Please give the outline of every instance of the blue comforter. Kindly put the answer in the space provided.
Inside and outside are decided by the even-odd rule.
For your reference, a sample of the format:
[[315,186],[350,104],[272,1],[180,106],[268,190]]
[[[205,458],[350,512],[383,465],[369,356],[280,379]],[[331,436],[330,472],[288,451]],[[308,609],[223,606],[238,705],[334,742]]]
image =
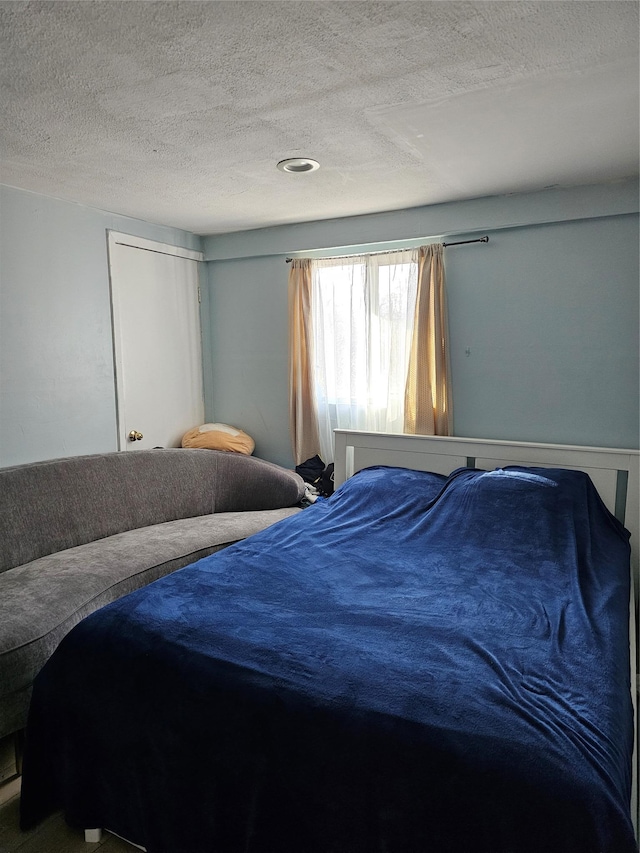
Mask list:
[[632,734],[628,639],[629,535],[604,507],[586,474],[559,470],[513,468],[487,473],[463,468],[449,477],[392,468],[371,468],[350,479],[333,496],[243,542],[178,571],[92,614],[69,634],[36,680],[27,733],[21,823],[29,828],[52,809],[63,808],[70,823],[83,827],[105,826],[156,853],[571,853],[631,853],[635,848],[629,812]]

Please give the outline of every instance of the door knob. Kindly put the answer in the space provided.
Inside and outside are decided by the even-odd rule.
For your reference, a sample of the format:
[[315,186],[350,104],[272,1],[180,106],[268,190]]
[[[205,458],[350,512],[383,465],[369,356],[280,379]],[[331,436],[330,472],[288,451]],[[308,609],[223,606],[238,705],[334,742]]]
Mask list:
[[135,430],[131,430],[128,436],[129,441],[133,441],[140,440],[143,438],[143,434]]

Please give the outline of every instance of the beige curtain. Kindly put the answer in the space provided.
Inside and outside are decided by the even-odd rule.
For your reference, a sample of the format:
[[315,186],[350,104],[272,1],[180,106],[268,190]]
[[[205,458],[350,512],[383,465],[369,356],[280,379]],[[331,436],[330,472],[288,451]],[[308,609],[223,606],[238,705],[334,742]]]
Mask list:
[[320,453],[318,422],[313,389],[313,336],[311,322],[311,261],[307,259],[294,259],[291,263],[288,284],[289,326],[289,405],[290,429],[294,459],[297,465]]
[[450,435],[453,426],[446,310],[443,253],[442,243],[419,247],[418,286],[409,365],[405,390],[405,410],[404,433],[430,435]]

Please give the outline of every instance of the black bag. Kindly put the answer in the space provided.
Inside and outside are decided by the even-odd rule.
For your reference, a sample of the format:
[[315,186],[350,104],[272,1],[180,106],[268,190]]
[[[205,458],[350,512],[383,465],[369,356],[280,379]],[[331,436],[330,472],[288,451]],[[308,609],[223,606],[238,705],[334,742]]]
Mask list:
[[294,470],[302,477],[304,481],[312,485],[322,497],[329,497],[334,491],[334,462],[325,467],[324,463],[318,455],[316,455],[297,466]]
[[334,493],[334,463],[330,463],[324,470],[320,479],[320,484],[316,487],[321,495],[327,497]]
[[305,482],[309,483],[317,488],[317,485],[325,468],[324,463],[318,455],[316,455],[295,467],[296,472],[300,475]]

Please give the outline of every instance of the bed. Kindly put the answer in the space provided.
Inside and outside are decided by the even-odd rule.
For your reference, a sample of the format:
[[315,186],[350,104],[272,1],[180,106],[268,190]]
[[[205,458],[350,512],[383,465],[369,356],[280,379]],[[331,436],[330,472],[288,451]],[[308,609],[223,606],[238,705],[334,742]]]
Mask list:
[[638,452],[360,433],[336,432],[335,495],[244,541],[141,589],[91,615],[70,632],[36,680],[26,736],[21,809],[23,829],[58,808],[93,841],[103,827],[154,853],[539,853],[627,853],[637,849],[634,837],[634,652],[631,564],[637,568]]

